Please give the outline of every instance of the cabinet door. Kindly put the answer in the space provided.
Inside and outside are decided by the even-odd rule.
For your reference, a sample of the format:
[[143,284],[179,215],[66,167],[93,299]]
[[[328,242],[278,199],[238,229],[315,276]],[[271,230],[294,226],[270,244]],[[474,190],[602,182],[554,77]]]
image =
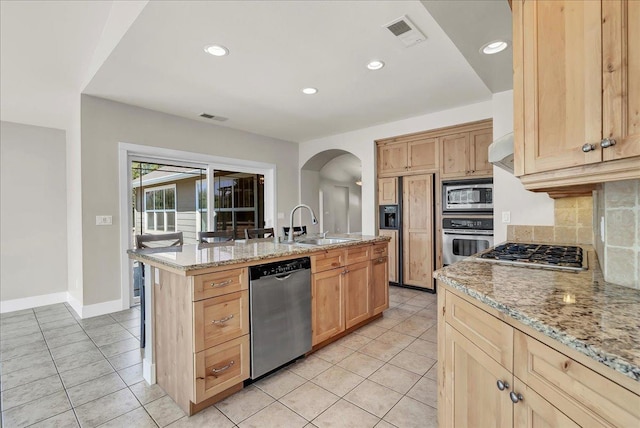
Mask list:
[[397,177],[393,177],[389,178],[384,178],[378,179],[378,205],[393,205],[397,204]]
[[603,161],[626,158],[640,155],[640,2],[634,1],[608,0],[602,2],[603,20],[603,133],[604,137],[615,139],[616,145],[602,149]]
[[572,420],[516,378],[514,378],[513,392],[523,395],[523,400],[514,404],[514,428],[553,428],[557,427],[570,428],[577,428],[580,426]]
[[[602,135],[601,14],[601,3],[597,1],[554,0],[550,1],[514,1],[514,126],[516,175],[528,174],[593,163],[601,161],[601,150],[599,144]],[[583,152],[582,147],[586,143],[595,145],[594,151]],[[524,167],[520,154],[524,150]],[[522,72],[522,80],[517,76]]]
[[403,183],[403,278],[404,284],[433,289],[433,280],[432,276],[434,263],[433,256],[434,237],[433,222],[433,180],[432,175],[405,176]]
[[312,274],[312,327],[313,333],[312,344],[315,345],[345,330],[345,320],[344,316],[345,310],[343,291],[344,287],[344,268],[339,268],[318,273]]
[[371,268],[371,315],[375,315],[384,311],[389,307],[389,299],[388,262],[387,256],[371,260],[372,265]]
[[403,172],[407,169],[407,143],[394,143],[392,144],[383,144],[378,147],[378,174],[380,175]]
[[407,144],[408,156],[408,166],[410,172],[435,171],[438,169],[439,161],[437,138],[431,138],[427,139],[412,141]]
[[379,230],[379,236],[389,236],[391,239],[388,244],[388,280],[391,282],[398,282],[397,274],[398,270],[398,230]]
[[469,175],[478,176],[483,176],[492,175],[493,171],[493,166],[488,159],[488,149],[493,140],[493,132],[491,128],[486,130],[475,131],[470,133],[469,142]]
[[468,161],[469,155],[469,133],[461,133],[452,135],[441,137],[441,148],[442,154],[441,173],[441,177],[464,177],[469,169]]
[[370,260],[367,261],[349,265],[345,267],[345,310],[346,328],[349,328],[369,318],[370,314],[371,295],[370,276]]
[[487,428],[494,427],[498,428],[511,427],[513,422],[512,403],[509,397],[509,388],[501,391],[497,388],[497,380],[512,384],[512,376],[510,372],[491,358],[460,333],[448,324],[444,324],[445,328],[445,395],[444,400],[446,421],[439,421],[440,426],[463,428],[483,427]]
[[198,352],[232,339],[249,333],[248,290],[242,291],[199,301],[193,303],[194,317],[194,352]]

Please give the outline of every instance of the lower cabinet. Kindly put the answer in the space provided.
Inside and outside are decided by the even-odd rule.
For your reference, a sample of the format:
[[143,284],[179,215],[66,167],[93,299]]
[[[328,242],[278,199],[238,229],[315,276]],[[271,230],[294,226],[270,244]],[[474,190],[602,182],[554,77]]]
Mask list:
[[439,308],[442,314],[439,326],[439,358],[443,358],[439,382],[439,427],[516,427],[520,428],[557,427],[640,427],[640,396],[561,352],[537,340],[473,304],[451,292],[445,287],[440,287]]
[[389,269],[388,257],[378,257],[371,261],[371,302],[371,307],[372,315],[376,315],[389,308],[389,277],[388,273]]
[[345,266],[345,284],[344,288],[345,302],[345,320],[346,328],[349,328],[367,319],[371,316],[370,303],[371,305],[370,265],[369,261],[359,263]]
[[312,344],[315,345],[345,330],[344,279],[343,268],[338,268],[322,272],[312,274],[312,325],[313,333]]

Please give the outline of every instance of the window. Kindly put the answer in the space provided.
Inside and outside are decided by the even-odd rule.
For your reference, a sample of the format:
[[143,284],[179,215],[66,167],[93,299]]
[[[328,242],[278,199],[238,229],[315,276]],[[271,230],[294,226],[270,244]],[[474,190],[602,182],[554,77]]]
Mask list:
[[264,227],[264,179],[262,175],[216,170],[214,174],[214,186],[213,190],[216,230],[234,230],[238,237],[244,237],[244,229]]
[[196,180],[196,219],[197,231],[208,231],[208,215],[207,192],[207,179]]
[[169,186],[158,187],[145,189],[144,199],[145,227],[146,232],[176,232],[176,188],[174,184]]

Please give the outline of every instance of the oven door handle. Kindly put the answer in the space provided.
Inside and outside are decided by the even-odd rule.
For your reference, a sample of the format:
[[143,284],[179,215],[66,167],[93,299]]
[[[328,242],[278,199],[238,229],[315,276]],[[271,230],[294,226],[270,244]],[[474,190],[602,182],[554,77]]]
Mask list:
[[455,230],[445,230],[443,231],[445,235],[469,235],[488,236],[494,236],[493,232],[485,231],[475,231]]

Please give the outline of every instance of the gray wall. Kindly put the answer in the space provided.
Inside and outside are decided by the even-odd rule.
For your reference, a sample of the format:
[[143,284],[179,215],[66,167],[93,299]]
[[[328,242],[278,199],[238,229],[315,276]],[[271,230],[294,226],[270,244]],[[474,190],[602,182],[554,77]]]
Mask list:
[[[120,299],[120,260],[119,223],[127,219],[119,219],[118,170],[118,142],[159,147],[238,159],[271,163],[277,166],[276,181],[277,211],[287,213],[298,201],[298,144],[170,115],[90,96],[84,94],[81,99],[82,121],[81,145],[82,217],[82,258],[83,304],[88,305]],[[113,226],[95,226],[95,215],[113,215]]]
[[65,131],[0,121],[0,205],[2,209],[0,232],[1,255],[0,260],[0,297],[2,301],[67,291],[67,220]]

